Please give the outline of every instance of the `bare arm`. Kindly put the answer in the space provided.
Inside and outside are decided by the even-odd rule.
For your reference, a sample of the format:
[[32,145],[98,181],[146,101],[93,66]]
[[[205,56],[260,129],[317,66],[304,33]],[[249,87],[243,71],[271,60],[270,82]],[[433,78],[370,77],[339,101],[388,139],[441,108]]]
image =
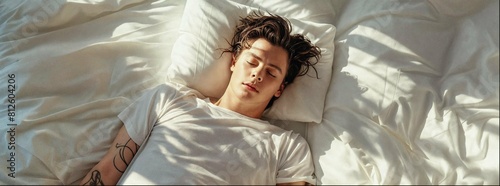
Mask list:
[[80,184],[83,185],[116,185],[118,181],[126,169],[136,153],[139,148],[139,146],[131,139],[124,126],[122,126],[117,136],[113,142],[111,147],[100,162],[92,168],[88,174],[84,178]]

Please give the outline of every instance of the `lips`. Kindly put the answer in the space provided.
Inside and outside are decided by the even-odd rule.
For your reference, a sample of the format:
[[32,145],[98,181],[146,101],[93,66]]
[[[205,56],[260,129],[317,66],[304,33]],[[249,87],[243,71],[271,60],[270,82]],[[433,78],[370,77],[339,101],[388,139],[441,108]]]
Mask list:
[[243,84],[247,90],[254,91],[252,92],[257,92],[258,93],[259,92],[254,86],[249,83],[243,83]]

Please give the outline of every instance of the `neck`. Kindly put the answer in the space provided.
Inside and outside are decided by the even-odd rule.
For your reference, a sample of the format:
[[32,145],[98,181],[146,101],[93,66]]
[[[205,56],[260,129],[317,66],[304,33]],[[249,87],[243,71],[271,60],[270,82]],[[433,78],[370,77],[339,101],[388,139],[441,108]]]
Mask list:
[[220,99],[215,102],[214,104],[221,107],[234,111],[246,116],[253,118],[260,119],[265,109],[265,104],[262,108],[262,104],[248,103],[244,103],[239,100],[230,99],[223,95]]

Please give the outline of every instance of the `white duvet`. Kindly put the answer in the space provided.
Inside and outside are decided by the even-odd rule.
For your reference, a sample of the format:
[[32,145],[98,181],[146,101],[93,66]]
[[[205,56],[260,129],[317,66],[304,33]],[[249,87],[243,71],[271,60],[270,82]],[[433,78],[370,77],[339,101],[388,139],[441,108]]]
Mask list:
[[[273,121],[276,125],[295,130],[307,138],[312,150],[318,184],[499,184],[499,2],[494,0],[463,1],[438,0],[422,1],[341,1],[325,1],[324,11],[332,11],[331,18],[325,21],[336,26],[333,72],[327,93],[322,117],[319,123],[304,123],[293,121]],[[120,126],[117,115],[146,90],[166,81],[172,48],[177,37],[185,2],[168,0],[148,1],[144,0],[118,1],[0,1],[0,124],[0,184],[76,184],[104,154]],[[241,0],[262,9],[287,11],[301,6],[299,1],[290,1],[286,4]]]
[[348,1],[343,8],[336,22],[337,30],[335,45],[334,73],[328,94],[322,123],[318,125],[308,125],[308,135],[316,161],[318,178],[322,183],[387,184],[499,184],[499,71],[498,34],[498,1],[460,1],[461,5],[451,1],[382,1]]

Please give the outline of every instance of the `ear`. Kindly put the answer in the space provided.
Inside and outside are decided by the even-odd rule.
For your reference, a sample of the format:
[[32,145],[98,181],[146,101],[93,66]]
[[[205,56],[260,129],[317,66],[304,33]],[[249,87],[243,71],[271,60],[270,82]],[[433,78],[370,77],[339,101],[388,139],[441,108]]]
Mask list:
[[231,64],[230,68],[231,72],[233,72],[235,67],[236,59],[235,55],[234,54],[230,55],[232,56],[231,59]]
[[285,87],[284,83],[283,82],[280,86],[279,90],[273,95],[276,97],[280,97],[282,93],[283,92]]

